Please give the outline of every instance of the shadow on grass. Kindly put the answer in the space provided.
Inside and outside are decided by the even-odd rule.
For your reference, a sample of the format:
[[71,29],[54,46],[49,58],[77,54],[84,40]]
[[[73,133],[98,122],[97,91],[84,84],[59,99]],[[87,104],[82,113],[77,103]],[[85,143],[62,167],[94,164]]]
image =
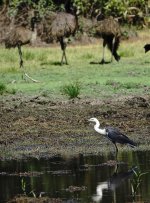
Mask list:
[[91,61],[90,64],[101,64],[99,65],[110,64],[111,62],[112,61],[107,61],[99,62]]
[[63,64],[65,63],[61,64],[61,62],[57,61],[53,62],[55,61],[51,62],[53,61],[49,62],[43,62],[42,61],[41,66],[48,65],[53,65],[58,66],[65,65],[69,65],[67,64]]

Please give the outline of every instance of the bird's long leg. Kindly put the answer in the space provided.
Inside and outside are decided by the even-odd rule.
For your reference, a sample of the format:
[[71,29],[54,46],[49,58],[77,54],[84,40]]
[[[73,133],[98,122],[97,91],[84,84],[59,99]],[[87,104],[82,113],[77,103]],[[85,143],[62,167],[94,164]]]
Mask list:
[[20,68],[23,68],[23,61],[22,56],[21,45],[18,45],[18,50],[20,58]]
[[114,169],[115,172],[113,173],[118,173],[118,170],[119,166],[117,161],[116,160],[115,171]]
[[65,43],[63,38],[64,37],[60,38],[60,42],[61,48],[63,52],[61,61],[61,65],[63,64],[63,60],[65,57],[65,61],[66,65],[68,64],[66,54],[65,52],[67,44]]
[[18,48],[18,50],[20,58],[20,68],[23,68],[22,71],[23,71],[22,75],[22,79],[24,79],[24,75],[26,79],[27,78],[33,81],[34,82],[40,82],[32,78],[26,73],[25,73],[24,69],[23,64],[22,53],[21,49],[21,45],[19,43]]
[[[22,45],[18,44],[18,49],[20,60],[20,68],[24,68],[23,67],[23,63],[22,54],[21,46]],[[23,73],[22,74],[22,79],[24,79],[24,70],[22,69]]]
[[111,56],[111,63],[113,60],[113,56],[114,50],[115,40],[115,36],[112,41],[112,45]]
[[114,143],[116,150],[116,159],[117,161],[118,149],[116,143]]
[[106,42],[104,38],[103,40],[103,47],[102,58],[100,62],[100,64],[104,64],[105,62],[104,58],[105,56],[105,50]]
[[63,50],[62,53],[61,65],[63,65],[64,52]]
[[65,46],[64,55],[66,63],[67,66],[68,64],[66,54],[65,49],[66,51],[66,47]]

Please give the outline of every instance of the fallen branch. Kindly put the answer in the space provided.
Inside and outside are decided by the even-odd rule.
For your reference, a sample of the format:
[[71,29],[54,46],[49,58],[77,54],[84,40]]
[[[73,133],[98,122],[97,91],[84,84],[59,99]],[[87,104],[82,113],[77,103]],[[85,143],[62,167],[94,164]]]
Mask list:
[[34,82],[39,83],[41,81],[36,80],[31,77],[26,73],[24,71],[24,75],[29,79]]

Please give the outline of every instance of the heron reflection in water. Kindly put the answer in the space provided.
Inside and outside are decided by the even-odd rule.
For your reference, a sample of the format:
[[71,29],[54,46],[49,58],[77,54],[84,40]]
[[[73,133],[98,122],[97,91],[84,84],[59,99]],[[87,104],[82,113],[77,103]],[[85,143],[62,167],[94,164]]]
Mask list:
[[104,182],[99,183],[96,188],[96,193],[92,198],[94,202],[100,202],[102,200],[103,196],[103,194],[104,190],[111,191],[115,192],[115,189],[125,181],[130,178],[131,178],[131,177],[134,173],[134,172],[137,167],[133,167],[135,168],[132,168],[126,172],[121,172],[117,173],[115,172],[111,177],[111,178]]

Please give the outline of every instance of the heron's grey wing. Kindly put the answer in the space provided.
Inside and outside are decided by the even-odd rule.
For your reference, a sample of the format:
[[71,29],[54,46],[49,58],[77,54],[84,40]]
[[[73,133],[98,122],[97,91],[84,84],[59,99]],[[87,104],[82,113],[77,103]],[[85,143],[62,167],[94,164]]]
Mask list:
[[127,136],[123,134],[117,129],[111,127],[107,127],[106,129],[107,135],[110,140],[115,143],[116,142],[123,144],[130,142],[130,140]]

